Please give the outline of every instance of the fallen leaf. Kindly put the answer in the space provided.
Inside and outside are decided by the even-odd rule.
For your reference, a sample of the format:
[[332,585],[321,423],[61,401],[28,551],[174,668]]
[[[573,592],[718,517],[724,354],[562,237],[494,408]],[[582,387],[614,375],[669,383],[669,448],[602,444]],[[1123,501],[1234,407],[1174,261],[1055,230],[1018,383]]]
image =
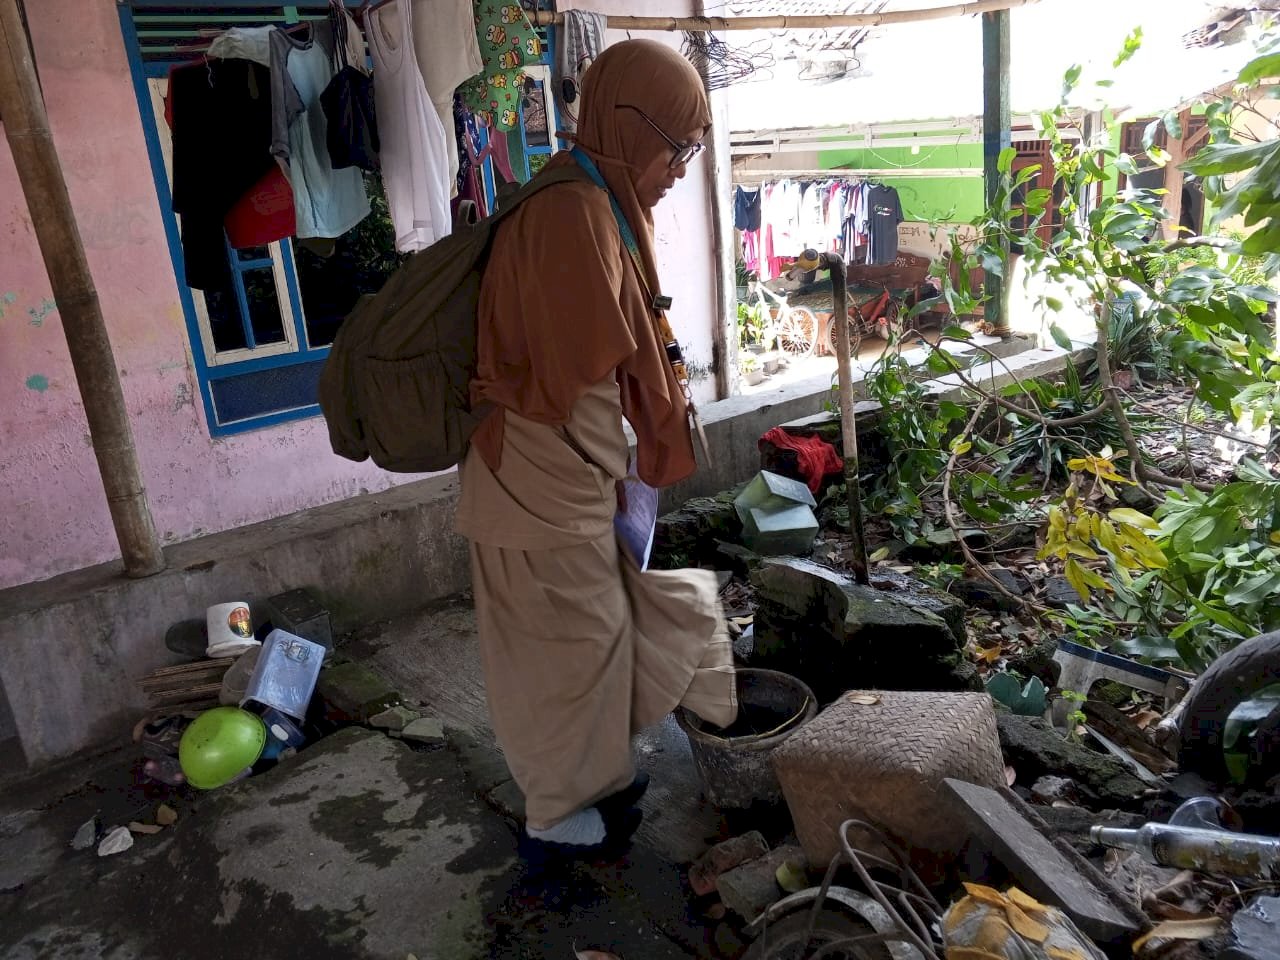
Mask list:
[[157,809],[155,815],[155,819],[158,824],[162,826],[170,826],[177,822],[178,816],[176,812],[173,808],[166,804],[161,804]]
[[979,657],[985,662],[989,664],[993,664],[999,661],[1003,653],[1002,649],[998,646],[984,649],[978,649]]
[[850,702],[855,704],[868,706],[879,705],[882,701],[881,696],[876,694],[860,693],[849,693],[846,699]]
[[1208,939],[1221,933],[1224,927],[1224,921],[1216,916],[1208,919],[1196,920],[1171,920],[1160,923],[1152,930],[1133,942],[1132,949],[1135,954],[1139,953],[1146,944],[1153,940],[1189,940],[1198,941]]
[[1159,722],[1163,717],[1161,714],[1153,710],[1148,709],[1137,713],[1133,718],[1139,729],[1146,730],[1151,724]]
[[870,562],[878,562],[888,558],[890,552],[888,547],[882,547],[877,550],[868,558]]
[[1005,777],[1007,786],[1011,787],[1016,783],[1017,775],[1015,768],[1011,765],[1006,765],[1005,770]]
[[154,824],[148,824],[135,821],[131,821],[128,825],[128,829],[133,833],[147,835],[153,835],[161,832],[164,827]]

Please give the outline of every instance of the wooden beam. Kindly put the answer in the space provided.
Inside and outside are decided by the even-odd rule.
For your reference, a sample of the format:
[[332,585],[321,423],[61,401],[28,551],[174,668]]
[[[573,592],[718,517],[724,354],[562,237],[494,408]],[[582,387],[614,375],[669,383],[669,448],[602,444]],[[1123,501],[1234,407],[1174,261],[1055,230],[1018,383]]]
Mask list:
[[[794,16],[718,17],[678,17],[608,16],[607,24],[610,29],[686,32],[715,32],[733,30],[819,30],[842,27],[871,27],[924,21],[1009,10],[1039,2],[1039,0],[978,0],[971,2],[933,8],[858,14]],[[563,24],[563,14],[541,11],[536,14],[535,23],[541,26]]]
[[1180,166],[1190,156],[1188,129],[1191,115],[1189,108],[1184,108],[1179,115],[1179,138],[1167,137],[1167,151],[1169,158],[1164,170],[1163,186],[1166,191],[1163,204],[1170,217],[1162,225],[1162,232],[1165,239],[1174,240],[1181,236],[1179,228],[1183,210],[1182,199],[1184,176]]
[[[1000,183],[998,164],[1000,153],[1011,144],[1010,73],[1010,38],[1008,9],[982,14],[984,111],[983,128],[983,151],[985,196],[988,207],[994,202]],[[995,277],[989,270],[985,274],[985,292],[989,297],[985,305],[985,318],[995,336],[1008,334],[1007,283],[1009,252],[1006,248],[1003,256],[1006,278]]]
[[[132,577],[149,576],[162,570],[165,563],[147,502],[113,353],[54,143],[17,0],[0,0],[0,116],[4,116],[4,129],[59,312],[126,574]],[[76,504],[63,504],[64,510],[75,511]]]

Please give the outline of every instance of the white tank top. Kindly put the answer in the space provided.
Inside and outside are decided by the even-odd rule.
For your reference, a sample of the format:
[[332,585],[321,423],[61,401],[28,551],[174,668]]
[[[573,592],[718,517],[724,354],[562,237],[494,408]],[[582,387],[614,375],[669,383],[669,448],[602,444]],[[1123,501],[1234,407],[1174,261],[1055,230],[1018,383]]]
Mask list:
[[412,252],[423,249],[451,232],[450,197],[450,168],[444,127],[430,100],[413,50],[412,5],[408,0],[397,0],[370,11],[366,34],[374,62],[374,82],[382,176],[399,252]]

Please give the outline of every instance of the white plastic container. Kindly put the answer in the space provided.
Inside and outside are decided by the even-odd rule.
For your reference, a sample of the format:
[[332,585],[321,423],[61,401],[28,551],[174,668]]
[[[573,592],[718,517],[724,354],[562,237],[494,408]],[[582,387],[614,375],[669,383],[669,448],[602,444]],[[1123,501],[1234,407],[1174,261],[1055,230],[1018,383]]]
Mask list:
[[240,705],[253,701],[275,709],[299,721],[304,720],[325,655],[325,647],[277,628],[271,632],[263,643],[263,648]]

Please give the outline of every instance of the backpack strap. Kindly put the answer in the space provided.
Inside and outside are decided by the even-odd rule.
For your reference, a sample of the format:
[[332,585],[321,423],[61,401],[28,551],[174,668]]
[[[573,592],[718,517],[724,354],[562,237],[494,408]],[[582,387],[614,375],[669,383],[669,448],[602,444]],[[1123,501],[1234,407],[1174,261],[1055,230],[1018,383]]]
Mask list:
[[497,209],[485,221],[493,226],[517,208],[525,201],[545,188],[559,184],[571,182],[588,183],[592,182],[590,178],[578,165],[574,164],[549,168],[542,171],[517,190]]

